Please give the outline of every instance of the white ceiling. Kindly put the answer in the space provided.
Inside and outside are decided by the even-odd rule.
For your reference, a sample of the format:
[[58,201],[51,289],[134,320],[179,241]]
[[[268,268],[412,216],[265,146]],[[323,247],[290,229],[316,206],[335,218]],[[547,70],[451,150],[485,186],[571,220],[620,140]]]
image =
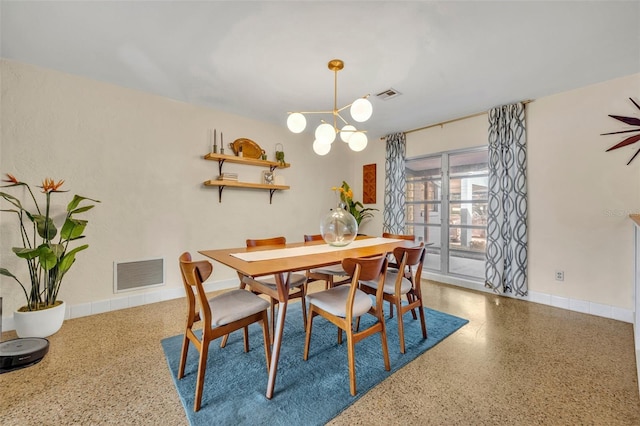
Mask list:
[[[331,110],[333,106],[333,74],[326,66],[331,58],[341,58],[346,66],[338,75],[338,108],[368,93],[375,94],[392,87],[403,95],[384,101],[372,97],[374,112],[371,120],[357,127],[367,129],[370,138],[407,130],[487,110],[496,105],[540,97],[640,72],[640,1],[496,2],[464,1],[257,1],[171,1],[1,1],[1,56],[103,81],[286,126],[287,111]],[[309,117],[308,130],[314,128],[321,116]]]

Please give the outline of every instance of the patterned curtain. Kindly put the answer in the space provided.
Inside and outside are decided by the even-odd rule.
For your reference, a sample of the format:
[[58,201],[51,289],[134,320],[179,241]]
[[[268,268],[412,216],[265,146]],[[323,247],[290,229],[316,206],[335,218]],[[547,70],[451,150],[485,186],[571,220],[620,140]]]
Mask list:
[[405,232],[405,168],[406,138],[404,133],[387,134],[386,141],[385,182],[385,192],[383,218],[383,232],[395,234],[401,234]]
[[485,272],[485,286],[491,288],[497,293],[513,293],[518,296],[526,296],[528,291],[527,276],[527,202],[525,110],[524,104],[518,103],[495,108],[489,111],[489,176],[487,238]]

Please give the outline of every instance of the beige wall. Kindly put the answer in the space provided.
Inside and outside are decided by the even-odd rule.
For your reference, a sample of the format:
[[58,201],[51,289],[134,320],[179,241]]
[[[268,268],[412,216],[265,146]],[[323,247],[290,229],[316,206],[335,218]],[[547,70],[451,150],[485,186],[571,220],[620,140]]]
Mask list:
[[[640,156],[627,167],[626,163],[640,146],[634,146],[607,153],[606,149],[621,140],[624,136],[601,136],[602,133],[624,129],[623,125],[606,115],[611,114],[639,117],[640,113],[627,98],[632,97],[637,101],[640,93],[640,73],[587,87],[538,99],[527,105],[528,177],[529,205],[529,284],[532,300],[599,315],[629,320],[628,313],[633,310],[633,228],[627,214],[640,211]],[[486,144],[488,123],[486,115],[407,134],[407,156],[411,157]],[[554,281],[555,270],[565,270],[564,282]]]
[[[287,131],[283,115],[283,126],[276,126],[107,84],[15,62],[1,60],[2,110],[0,153],[0,172],[13,174],[21,180],[38,185],[45,176],[65,180],[64,188],[71,194],[53,194],[65,206],[74,193],[99,199],[103,202],[88,214],[87,240],[90,249],[78,254],[77,261],[65,279],[60,296],[79,310],[74,316],[167,298],[178,294],[182,286],[176,263],[180,252],[205,249],[244,245],[245,238],[284,235],[291,241],[302,241],[303,233],[319,233],[320,217],[335,205],[335,197],[330,188],[351,177],[347,147],[338,147],[323,158],[313,153],[309,136],[295,135]],[[223,132],[226,143],[242,136],[257,141],[273,159],[275,143],[283,143],[287,161],[292,167],[281,171],[292,190],[276,192],[270,206],[268,191],[225,189],[219,204],[217,188],[204,188],[202,183],[218,174],[217,163],[203,160],[202,156],[209,150],[207,130],[214,127]],[[113,295],[113,262],[142,260],[164,256],[166,263],[166,285],[162,294],[158,289]],[[0,264],[17,274],[26,274],[26,266],[11,253],[11,246],[19,246],[15,216],[2,213],[0,225]],[[7,278],[2,276],[0,294],[4,299],[4,317],[10,317],[12,310],[25,303],[19,287]],[[263,168],[226,164],[223,171],[237,172],[242,180],[259,182]],[[234,271],[215,264],[213,281],[238,281]]]
[[[377,163],[377,204],[366,206],[381,209],[360,231],[370,235],[381,235],[384,194],[384,141],[370,140],[366,151],[352,154],[344,144],[337,144],[325,158],[314,155],[307,136],[290,134],[284,125],[280,127],[99,82],[9,61],[0,61],[2,95],[0,170],[37,185],[45,176],[66,180],[65,189],[102,200],[102,204],[88,214],[88,251],[82,252],[65,281],[60,296],[78,308],[78,315],[158,300],[179,295],[181,283],[174,261],[182,251],[243,245],[246,236],[265,237],[283,234],[291,241],[302,240],[298,232],[317,233],[320,218],[336,200],[329,189],[347,179],[360,199],[362,192],[362,165]],[[640,212],[640,157],[626,167],[634,147],[607,153],[603,152],[621,138],[599,134],[623,128],[606,114],[639,115],[627,98],[640,94],[640,74],[635,75],[536,100],[527,106],[530,228],[530,300],[622,319],[633,306],[633,275],[632,226],[627,213]],[[201,183],[217,174],[217,163],[201,160],[208,148],[207,130],[214,127],[224,132],[227,143],[242,136],[255,140],[272,156],[276,142],[282,142],[291,168],[281,171],[292,190],[276,193],[270,206],[266,192],[224,190],[222,203],[218,203],[216,189],[204,188]],[[407,157],[486,144],[486,115],[407,135]],[[160,294],[158,289],[113,295],[113,262],[145,259],[164,256],[167,264],[166,285]],[[0,214],[0,264],[15,272],[26,270],[9,249],[18,244],[14,219]],[[23,302],[18,287],[2,276],[0,294],[5,300],[5,318]],[[243,180],[258,181],[262,169],[229,164],[223,170],[238,172]],[[237,280],[233,271],[216,264],[213,281],[227,286]],[[560,283],[553,280],[555,269],[565,270],[565,281]]]

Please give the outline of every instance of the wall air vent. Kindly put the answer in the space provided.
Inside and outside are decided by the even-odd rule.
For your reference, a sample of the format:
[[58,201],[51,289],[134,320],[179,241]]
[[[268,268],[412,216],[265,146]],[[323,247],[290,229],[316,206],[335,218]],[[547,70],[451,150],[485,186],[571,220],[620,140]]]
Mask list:
[[383,100],[387,100],[398,96],[402,93],[392,88],[383,91],[375,95],[380,99]]
[[164,285],[165,282],[164,277],[165,275],[164,258],[156,258],[158,259],[124,262],[114,262],[114,293],[116,293]]

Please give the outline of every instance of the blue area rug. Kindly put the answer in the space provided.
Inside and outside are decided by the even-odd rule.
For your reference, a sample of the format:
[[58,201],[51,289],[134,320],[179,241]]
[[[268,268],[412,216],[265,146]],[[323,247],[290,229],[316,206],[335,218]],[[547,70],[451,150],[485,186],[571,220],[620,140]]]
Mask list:
[[[396,317],[386,320],[391,369],[390,373],[384,369],[379,333],[355,345],[357,396],[350,396],[346,336],[342,345],[337,345],[337,328],[319,316],[314,319],[308,362],[302,360],[305,338],[299,302],[288,306],[274,395],[270,401],[265,397],[267,378],[261,327],[255,324],[250,327],[250,352],[244,354],[242,332],[234,332],[229,338],[226,348],[219,348],[219,339],[211,343],[200,412],[193,412],[198,355],[196,348],[190,347],[184,378],[177,380],[182,334],[161,341],[173,379],[187,416],[191,425],[323,425],[356,401],[360,397],[394,372],[437,344],[463,326],[469,321],[425,307],[428,339],[422,339],[419,320],[414,322],[410,314],[405,315],[405,331],[406,353],[400,355]],[[361,321],[361,327],[374,318],[366,314]]]

